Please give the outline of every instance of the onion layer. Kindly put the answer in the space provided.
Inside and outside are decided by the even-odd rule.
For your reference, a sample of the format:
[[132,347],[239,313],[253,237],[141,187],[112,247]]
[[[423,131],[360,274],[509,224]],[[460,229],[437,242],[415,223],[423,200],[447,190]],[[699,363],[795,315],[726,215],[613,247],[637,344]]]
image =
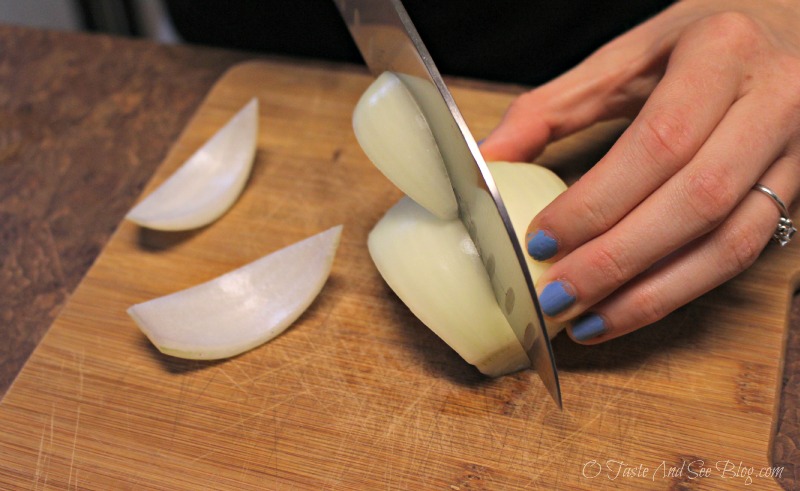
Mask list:
[[[417,317],[467,361],[489,376],[498,376],[527,367],[529,363],[527,356],[496,301],[489,278],[474,245],[461,221],[457,219],[443,220],[435,216],[406,196],[385,214],[369,234],[368,247],[374,263],[389,286]],[[530,164],[490,163],[489,167],[504,198],[513,223],[524,248],[524,232],[527,221],[566,188],[563,182],[548,169]],[[546,270],[547,266],[530,259],[528,264],[534,281]],[[555,323],[547,325],[549,335],[554,335],[563,327]]]
[[148,196],[128,212],[127,219],[144,227],[160,230],[174,231],[194,229],[209,224],[224,214],[234,203],[243,189],[249,176],[256,150],[258,123],[258,99],[253,99],[199,149],[173,174]]
[[156,347],[165,354],[190,359],[218,359],[233,356],[251,349],[279,335],[307,309],[322,289],[329,275],[343,226],[338,226],[268,255],[249,264],[200,285],[129,307],[128,313]]
[[[419,204],[440,218],[455,218],[458,212],[457,205],[439,148],[421,108],[406,83],[413,83],[413,79],[400,77],[392,72],[384,72],[370,86],[361,97],[354,111],[353,120],[354,133],[362,149],[375,166],[390,180]],[[424,86],[414,86],[418,92],[424,92]]]

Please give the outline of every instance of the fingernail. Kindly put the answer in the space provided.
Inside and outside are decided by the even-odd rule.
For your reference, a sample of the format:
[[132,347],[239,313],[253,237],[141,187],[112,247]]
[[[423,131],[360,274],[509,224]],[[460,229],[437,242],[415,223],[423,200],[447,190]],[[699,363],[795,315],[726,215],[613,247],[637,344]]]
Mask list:
[[543,231],[538,231],[527,236],[527,247],[529,255],[538,261],[546,260],[554,256],[558,251],[558,245],[555,239]]
[[478,139],[477,144],[479,147],[485,142],[486,138],[484,138],[479,140]]
[[604,321],[598,314],[589,314],[581,319],[572,326],[572,336],[578,341],[587,341],[595,338],[606,332],[606,326]]
[[547,315],[552,317],[564,311],[575,302],[575,296],[568,292],[563,282],[557,281],[549,284],[544,288],[539,298],[541,309]]

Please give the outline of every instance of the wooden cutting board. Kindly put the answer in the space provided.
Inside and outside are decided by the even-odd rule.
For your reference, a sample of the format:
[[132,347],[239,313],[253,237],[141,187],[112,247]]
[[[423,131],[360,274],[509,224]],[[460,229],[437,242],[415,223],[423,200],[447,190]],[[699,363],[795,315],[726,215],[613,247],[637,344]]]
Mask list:
[[[565,410],[558,410],[533,372],[523,372],[492,381],[481,376],[415,319],[383,283],[369,259],[365,244],[368,231],[401,194],[364,158],[352,134],[350,120],[354,104],[372,79],[350,68],[257,61],[235,67],[217,83],[149,185],[152,190],[254,95],[261,103],[259,146],[251,180],[237,204],[216,224],[190,233],[157,233],[123,222],[0,405],[0,489],[212,489],[216,490],[341,489],[739,489],[778,489],[775,480],[758,475],[771,470],[768,458],[790,295],[797,283],[800,249],[769,247],[753,269],[652,327],[598,347],[585,349],[560,336],[554,346],[561,371]],[[344,224],[344,233],[330,280],[311,308],[282,337],[232,360],[197,363],[163,356],[154,349],[125,312],[130,305],[202,282],[337,224]],[[496,122],[513,96],[464,87],[454,93],[475,135],[484,135]],[[569,142],[550,152],[548,159],[573,152],[579,143]]]

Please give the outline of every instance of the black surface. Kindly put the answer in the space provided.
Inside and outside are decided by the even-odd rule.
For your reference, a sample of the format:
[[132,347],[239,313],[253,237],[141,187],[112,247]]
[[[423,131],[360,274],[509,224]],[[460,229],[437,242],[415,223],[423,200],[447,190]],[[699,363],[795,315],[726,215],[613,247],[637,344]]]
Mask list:
[[[446,1],[424,0],[405,0],[404,4],[441,72],[445,74],[537,86],[575,65],[600,46],[671,4],[672,0],[522,1],[500,0]],[[301,57],[356,62],[362,61],[332,0],[239,0],[222,2],[217,0],[166,0],[167,7],[177,30],[187,42]]]

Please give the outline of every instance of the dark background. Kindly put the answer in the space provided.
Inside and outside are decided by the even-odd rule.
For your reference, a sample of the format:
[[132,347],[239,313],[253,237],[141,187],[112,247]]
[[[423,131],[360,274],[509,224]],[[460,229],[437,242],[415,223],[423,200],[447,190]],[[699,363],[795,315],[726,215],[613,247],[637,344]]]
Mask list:
[[[565,71],[579,62],[600,46],[668,6],[672,0],[423,0],[404,0],[404,4],[440,71],[445,74],[527,85],[537,85]],[[340,61],[361,62],[360,57],[332,0],[163,0],[176,31],[185,42],[255,52]],[[135,36],[143,34],[134,0],[77,0],[86,29]]]

